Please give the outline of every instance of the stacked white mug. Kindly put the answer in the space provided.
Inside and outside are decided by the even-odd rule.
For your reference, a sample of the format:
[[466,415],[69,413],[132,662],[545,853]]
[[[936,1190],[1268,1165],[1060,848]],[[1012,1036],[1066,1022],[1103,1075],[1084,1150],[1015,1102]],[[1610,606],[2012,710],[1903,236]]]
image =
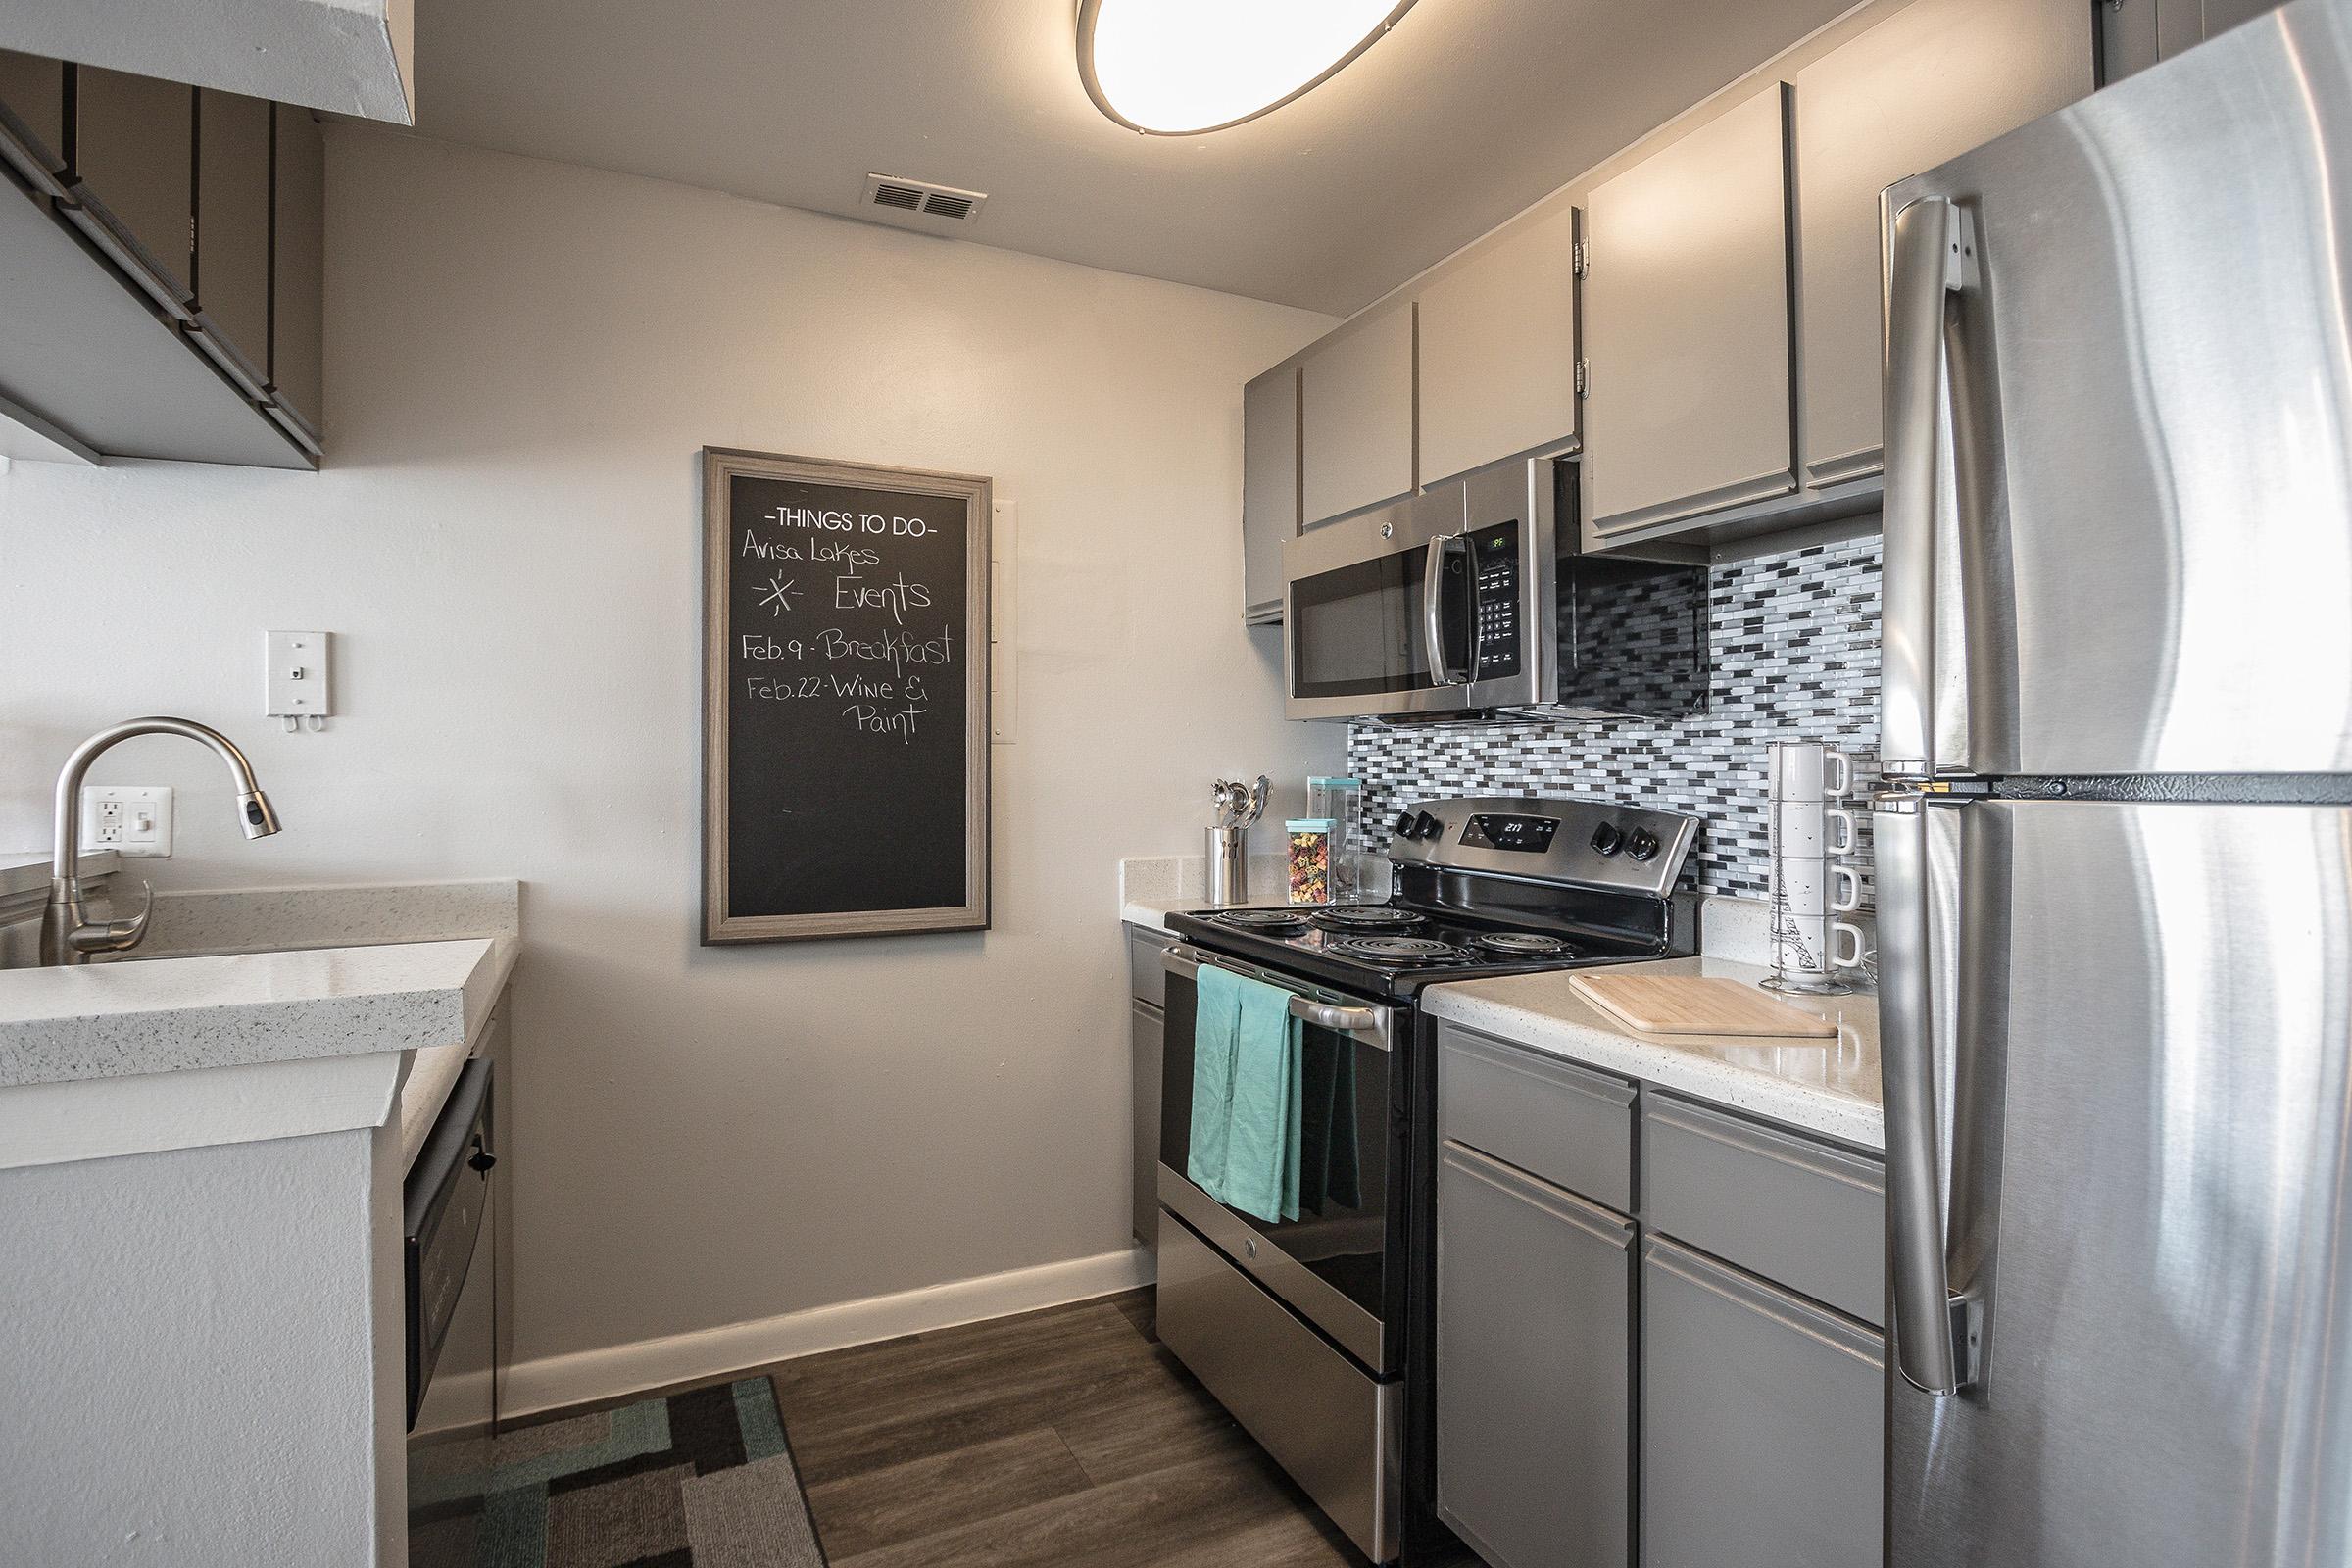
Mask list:
[[1764,984],[1788,992],[1838,992],[1851,988],[1846,972],[1859,968],[1864,958],[1864,935],[1858,926],[1837,917],[1860,906],[1859,875],[1840,859],[1855,848],[1855,819],[1850,809],[1831,804],[1850,795],[1853,781],[1851,758],[1823,742],[1774,742],[1769,745],[1771,922],[1775,973]]

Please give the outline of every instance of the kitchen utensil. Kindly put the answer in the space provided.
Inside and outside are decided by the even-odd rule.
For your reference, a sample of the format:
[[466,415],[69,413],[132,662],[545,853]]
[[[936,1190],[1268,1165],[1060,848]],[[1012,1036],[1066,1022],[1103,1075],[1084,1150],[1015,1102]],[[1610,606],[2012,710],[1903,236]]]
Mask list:
[[1595,973],[1571,975],[1570,988],[1617,1020],[1640,1032],[1676,1035],[1748,1035],[1787,1038],[1834,1038],[1838,1030],[1834,1022],[1766,997],[1751,985],[1725,977]]

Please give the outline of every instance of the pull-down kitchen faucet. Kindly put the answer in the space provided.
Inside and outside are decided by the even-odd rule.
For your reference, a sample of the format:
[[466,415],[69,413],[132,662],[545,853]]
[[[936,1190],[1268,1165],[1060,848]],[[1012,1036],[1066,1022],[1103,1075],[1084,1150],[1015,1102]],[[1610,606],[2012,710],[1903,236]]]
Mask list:
[[130,920],[92,921],[88,916],[78,876],[79,796],[85,774],[98,757],[122,740],[145,734],[175,734],[211,747],[226,763],[237,786],[240,826],[249,839],[272,835],[280,829],[272,808],[258,785],[246,757],[225,736],[203,724],[177,717],[156,716],[129,720],[93,734],[72,754],[61,772],[56,789],[52,878],[41,930],[41,962],[44,966],[84,964],[93,953],[128,951],[144,938],[153,904],[152,884],[145,884],[145,906]]

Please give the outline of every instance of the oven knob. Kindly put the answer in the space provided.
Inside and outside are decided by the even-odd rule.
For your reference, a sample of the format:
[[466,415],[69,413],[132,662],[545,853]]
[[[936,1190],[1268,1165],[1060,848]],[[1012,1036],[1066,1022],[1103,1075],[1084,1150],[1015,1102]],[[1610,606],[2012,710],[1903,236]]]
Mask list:
[[1626,850],[1633,859],[1645,862],[1654,858],[1660,847],[1658,839],[1646,830],[1636,829]]
[[1426,810],[1415,813],[1412,837],[1424,840],[1433,840],[1442,836],[1445,824]]
[[1604,822],[1595,829],[1590,842],[1592,850],[1605,857],[1614,856],[1625,843],[1624,832],[1614,824]]
[[1408,810],[1399,813],[1393,825],[1393,831],[1396,836],[1410,840],[1415,834],[1415,814]]

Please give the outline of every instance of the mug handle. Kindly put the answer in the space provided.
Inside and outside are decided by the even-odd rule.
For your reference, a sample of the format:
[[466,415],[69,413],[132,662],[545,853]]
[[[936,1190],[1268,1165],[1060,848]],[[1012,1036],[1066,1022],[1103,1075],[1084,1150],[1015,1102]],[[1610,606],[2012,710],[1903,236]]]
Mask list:
[[[1853,781],[1852,759],[1846,754],[1834,748],[1824,748],[1825,796],[1833,799],[1846,797],[1851,793]],[[1835,782],[1829,780],[1834,772]]]
[[1830,908],[1833,913],[1850,912],[1859,908],[1861,900],[1861,887],[1858,873],[1850,866],[1839,864],[1829,867],[1832,877],[1838,882],[1839,890],[1831,900]]
[[[1825,856],[1844,856],[1853,853],[1856,846],[1856,826],[1853,814],[1845,808],[1831,808],[1825,813],[1825,840],[1823,852]],[[1837,842],[1829,843],[1829,828],[1833,823],[1839,829]]]
[[[1835,968],[1850,968],[1862,966],[1865,955],[1865,940],[1860,928],[1848,922],[1834,920],[1831,924],[1831,966]],[[1846,950],[1850,938],[1850,953]]]

